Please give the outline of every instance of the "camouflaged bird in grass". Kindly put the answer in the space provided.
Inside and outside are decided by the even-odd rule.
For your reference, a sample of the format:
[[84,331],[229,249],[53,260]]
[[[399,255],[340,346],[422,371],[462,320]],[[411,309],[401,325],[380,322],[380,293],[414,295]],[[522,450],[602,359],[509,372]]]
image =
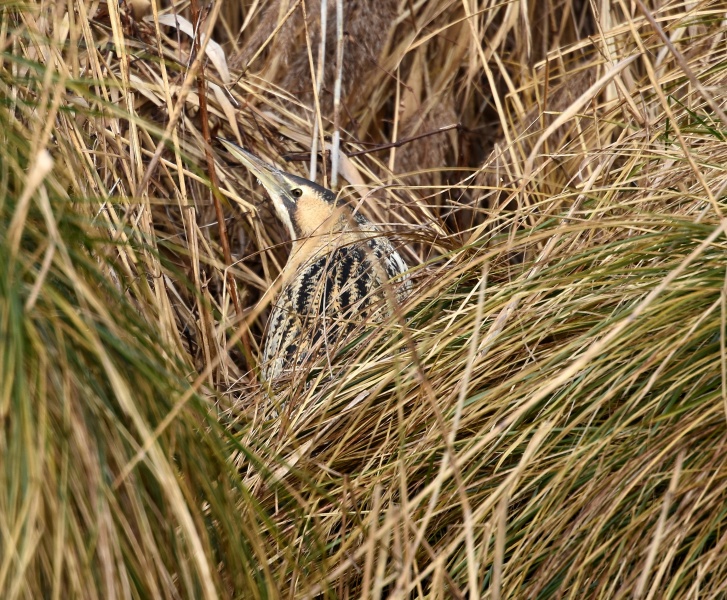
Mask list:
[[281,275],[282,285],[268,321],[262,359],[262,375],[268,383],[289,372],[309,358],[315,358],[325,353],[363,322],[380,322],[391,314],[390,302],[386,297],[384,286],[390,284],[396,302],[403,302],[412,285],[407,275],[407,264],[388,238],[381,235],[381,231],[331,191],[304,178],[284,172],[266,163],[234,143],[220,139],[231,154],[252,171],[269,193],[277,215],[286,227],[292,239],[292,251]]

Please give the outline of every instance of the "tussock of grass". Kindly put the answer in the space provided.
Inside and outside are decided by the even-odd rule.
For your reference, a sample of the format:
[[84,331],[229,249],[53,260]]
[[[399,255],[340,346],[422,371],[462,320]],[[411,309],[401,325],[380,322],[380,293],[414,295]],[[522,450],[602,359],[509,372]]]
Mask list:
[[[725,14],[719,2],[665,4],[513,3],[344,3],[340,27],[335,3],[326,6],[324,37],[320,2],[213,5],[198,28],[173,19],[174,13],[194,23],[201,7],[115,3],[5,6],[0,29],[0,445],[0,588],[3,598],[67,597],[524,598],[719,597],[724,591],[727,388],[725,229]],[[256,379],[257,358],[276,278],[287,258],[288,241],[256,184],[209,140],[225,136],[292,170],[361,200],[360,209],[394,235],[411,265],[416,293],[382,326],[363,325],[324,358],[271,391]]]

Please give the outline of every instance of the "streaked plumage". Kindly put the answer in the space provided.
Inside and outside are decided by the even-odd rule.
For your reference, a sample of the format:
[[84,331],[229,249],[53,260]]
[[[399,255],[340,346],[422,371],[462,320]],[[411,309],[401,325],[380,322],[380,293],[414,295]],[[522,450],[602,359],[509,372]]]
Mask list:
[[388,238],[382,236],[380,230],[361,215],[355,213],[332,192],[306,179],[280,171],[229,141],[220,140],[232,154],[255,174],[268,191],[278,216],[288,229],[293,241],[292,251],[282,274],[282,287],[273,307],[268,323],[262,358],[262,375],[269,383],[309,358],[318,357],[363,321],[381,321],[391,313],[383,285],[391,285],[397,302],[403,301],[410,289],[406,263]]

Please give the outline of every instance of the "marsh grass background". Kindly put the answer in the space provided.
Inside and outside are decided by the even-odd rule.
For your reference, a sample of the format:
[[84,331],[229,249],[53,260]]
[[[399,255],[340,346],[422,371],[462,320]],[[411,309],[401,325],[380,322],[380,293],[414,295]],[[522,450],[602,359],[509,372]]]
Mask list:
[[[727,384],[727,263],[725,256],[727,16],[723,2],[605,2],[386,1],[227,3],[95,2],[5,3],[0,28],[0,584],[3,598],[382,598],[720,598],[726,594]],[[268,396],[257,380],[256,361],[277,276],[289,246],[258,185],[211,141],[216,134],[235,140],[263,157],[360,200],[360,209],[394,236],[412,267],[416,293],[382,327],[362,327],[324,360]]]

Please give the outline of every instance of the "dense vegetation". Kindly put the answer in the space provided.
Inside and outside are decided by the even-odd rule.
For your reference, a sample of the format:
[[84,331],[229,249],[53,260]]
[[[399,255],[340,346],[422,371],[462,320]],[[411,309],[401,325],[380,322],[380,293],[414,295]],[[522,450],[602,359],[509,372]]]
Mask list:
[[[704,598],[724,595],[727,512],[727,220],[727,37],[723,2],[349,1],[321,5],[320,0],[222,3],[81,2],[3,4],[0,9],[0,595],[4,598]],[[328,357],[273,391],[260,384],[257,365],[267,315],[289,242],[256,183],[213,140],[228,137],[271,161],[342,192],[396,239],[411,268],[416,292],[382,327],[362,327]]]

